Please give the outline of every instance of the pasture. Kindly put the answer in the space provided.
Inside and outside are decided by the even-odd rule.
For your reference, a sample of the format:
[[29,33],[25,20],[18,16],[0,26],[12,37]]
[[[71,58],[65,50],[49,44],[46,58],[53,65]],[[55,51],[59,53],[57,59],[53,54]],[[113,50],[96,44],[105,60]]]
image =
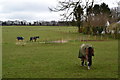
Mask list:
[[[3,49],[2,56],[2,77],[5,78],[118,78],[118,41],[112,39],[102,38],[106,41],[93,41],[83,42],[79,40],[84,39],[88,39],[86,35],[81,34],[77,33],[77,28],[75,27],[70,27],[44,26],[3,26],[2,31],[2,41],[3,39],[2,46],[2,51]],[[93,45],[95,49],[95,55],[93,58],[93,64],[90,70],[87,70],[87,67],[81,67],[80,64],[80,59],[78,59],[78,56],[79,48],[82,43],[88,43]],[[16,45],[16,38],[17,36],[21,36],[25,38],[25,44],[24,46],[20,45]],[[45,42],[61,40],[70,40],[66,43],[39,43],[41,42]],[[30,42],[28,38],[32,36],[40,36],[39,40],[36,42]],[[90,36],[89,39],[94,39],[94,36]],[[98,40],[101,37],[97,37]]]

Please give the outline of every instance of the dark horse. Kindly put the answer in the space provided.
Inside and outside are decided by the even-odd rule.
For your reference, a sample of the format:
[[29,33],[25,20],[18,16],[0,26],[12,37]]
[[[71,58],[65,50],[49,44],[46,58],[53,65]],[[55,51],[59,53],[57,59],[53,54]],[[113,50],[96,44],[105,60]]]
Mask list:
[[39,37],[40,36],[36,36],[34,37],[30,37],[30,41],[35,41],[36,43],[36,41]]
[[80,50],[79,53],[78,59],[79,58],[81,58],[81,66],[87,65],[89,70],[90,68],[90,67],[92,64],[92,56],[94,56],[94,51],[93,47],[84,47],[83,51],[85,52],[85,55],[80,55],[83,54]]
[[23,41],[24,39],[24,37],[17,37],[18,42],[19,41]]

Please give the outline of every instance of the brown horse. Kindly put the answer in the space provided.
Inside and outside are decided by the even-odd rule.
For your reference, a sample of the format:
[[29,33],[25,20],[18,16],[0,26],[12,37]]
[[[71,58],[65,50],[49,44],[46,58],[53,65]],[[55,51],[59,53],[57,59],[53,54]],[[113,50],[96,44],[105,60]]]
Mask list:
[[81,51],[79,51],[79,55],[78,58],[81,58],[81,66],[83,66],[87,65],[89,70],[90,68],[90,67],[92,64],[92,56],[94,56],[94,48],[92,47],[87,47],[89,46],[85,47],[82,49],[85,53],[84,54],[85,55],[81,55],[83,54]]

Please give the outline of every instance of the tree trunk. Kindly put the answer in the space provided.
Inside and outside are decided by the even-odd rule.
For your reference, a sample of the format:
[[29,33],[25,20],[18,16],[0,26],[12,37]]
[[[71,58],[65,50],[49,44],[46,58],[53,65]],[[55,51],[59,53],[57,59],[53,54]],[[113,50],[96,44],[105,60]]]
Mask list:
[[78,32],[81,33],[81,28],[80,30],[81,24],[80,20],[78,20],[77,23],[78,28]]
[[78,26],[78,32],[81,33],[80,26]]

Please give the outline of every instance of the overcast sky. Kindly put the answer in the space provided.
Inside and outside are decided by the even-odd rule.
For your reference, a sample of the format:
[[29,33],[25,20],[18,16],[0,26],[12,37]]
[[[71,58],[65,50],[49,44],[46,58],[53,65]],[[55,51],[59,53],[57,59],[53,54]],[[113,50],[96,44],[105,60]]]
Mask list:
[[[21,20],[34,21],[38,20],[43,21],[43,20],[45,21],[49,21],[53,20],[57,21],[61,19],[60,15],[59,17],[60,13],[52,12],[49,11],[48,7],[55,7],[57,5],[57,1],[59,0],[0,0],[0,20],[4,20],[2,21],[9,20]],[[105,2],[110,8],[115,7],[117,7],[116,1],[117,2],[120,0],[97,0],[96,4],[97,3],[100,3]],[[63,1],[65,0],[61,0]]]

